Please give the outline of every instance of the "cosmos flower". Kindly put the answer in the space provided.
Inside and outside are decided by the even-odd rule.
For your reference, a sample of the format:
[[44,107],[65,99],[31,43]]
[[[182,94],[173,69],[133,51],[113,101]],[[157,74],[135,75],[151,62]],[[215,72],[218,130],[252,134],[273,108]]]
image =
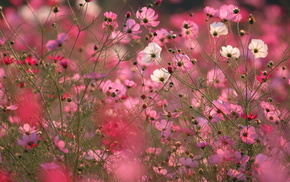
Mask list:
[[258,138],[258,134],[255,132],[255,128],[252,126],[245,126],[240,132],[240,136],[243,142],[249,144],[253,144],[255,143],[257,138]]
[[219,37],[221,35],[227,35],[228,33],[228,29],[224,23],[220,22],[216,23],[218,22],[213,22],[215,23],[210,24],[210,34],[214,37]]
[[160,68],[162,69],[156,69],[151,76],[150,76],[152,80],[158,83],[163,83],[167,82],[168,78],[169,80],[170,74],[165,68]]
[[227,47],[223,46],[221,47],[220,54],[223,57],[225,57],[229,59],[238,59],[240,55],[240,52],[238,48],[234,47],[233,47],[230,45],[225,46]]
[[262,40],[258,39],[252,39],[252,40],[248,47],[250,49],[254,56],[254,58],[265,58],[268,54],[268,48],[267,46]]
[[143,8],[137,11],[136,13],[136,17],[140,20],[140,24],[145,26],[149,26],[156,27],[160,22],[155,20],[158,18],[158,14],[156,14],[154,10],[151,8],[143,7]]
[[149,43],[147,47],[142,51],[140,53],[143,57],[142,61],[145,63],[150,64],[152,61],[153,60],[157,63],[155,64],[159,64],[161,61],[160,52],[161,54],[162,49],[159,45],[154,42],[150,42],[152,43]]
[[50,40],[45,44],[47,45],[45,45],[48,50],[51,51],[56,49],[62,46],[62,45],[66,39],[66,35],[65,33],[61,33],[57,35],[57,39],[55,40]]

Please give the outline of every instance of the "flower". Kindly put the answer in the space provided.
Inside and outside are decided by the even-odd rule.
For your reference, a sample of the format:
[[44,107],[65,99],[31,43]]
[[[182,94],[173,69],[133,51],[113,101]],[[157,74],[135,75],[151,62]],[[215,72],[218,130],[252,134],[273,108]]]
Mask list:
[[159,64],[161,61],[160,52],[161,54],[162,49],[159,45],[154,42],[150,42],[152,43],[149,43],[147,47],[142,51],[141,50],[140,54],[143,55],[143,59],[141,60],[145,63],[149,63],[148,64],[152,62],[153,59],[156,63],[157,64]]
[[54,50],[59,47],[61,47],[64,42],[66,39],[66,35],[65,33],[61,33],[57,35],[57,39],[55,40],[49,40],[46,44],[46,48],[50,51]]
[[219,37],[221,35],[226,35],[228,34],[228,30],[225,24],[221,22],[215,22],[211,24],[210,25],[210,32],[213,37]]
[[225,83],[226,81],[224,73],[220,70],[213,69],[211,70],[207,73],[207,83],[208,85],[212,85],[216,88],[221,87],[225,87]]
[[252,126],[245,126],[240,132],[240,136],[243,142],[249,144],[253,144],[255,143],[257,138],[258,138],[258,134],[255,132],[255,128]]
[[268,48],[267,46],[262,40],[258,39],[252,39],[252,40],[248,47],[250,49],[254,56],[254,58],[265,58],[268,54]]
[[260,75],[256,75],[256,80],[260,83],[266,82],[272,75],[273,74],[268,74],[268,73],[264,71],[260,71]]
[[223,7],[222,5],[217,13],[218,17],[223,21],[229,21],[238,22],[240,21],[242,17],[240,13],[239,14],[239,9],[233,5],[223,5]]
[[170,74],[165,68],[160,68],[162,69],[156,69],[151,76],[150,76],[152,80],[158,83],[163,83],[167,82],[168,78],[169,80]]
[[116,29],[117,28],[118,28],[117,16],[118,15],[112,12],[105,12],[104,15],[105,16],[104,20],[102,24],[102,27],[103,29],[111,31]]
[[191,37],[195,37],[198,33],[199,32],[199,28],[197,24],[191,21],[184,21],[181,28],[182,28],[182,35]]
[[143,7],[143,8],[137,11],[136,13],[136,17],[140,20],[140,24],[142,25],[155,27],[161,22],[157,21],[154,21],[158,18],[158,14],[155,14],[155,11],[151,8]]
[[31,149],[36,146],[38,141],[40,137],[41,136],[37,133],[32,133],[29,135],[23,135],[22,138],[17,140],[18,144],[19,144],[24,147],[28,147],[26,148]]
[[64,153],[68,153],[69,151],[69,150],[65,148],[65,142],[61,140],[59,140],[59,136],[56,136],[54,139],[54,143],[57,148]]
[[243,117],[243,118],[248,120],[249,121],[253,120],[253,119],[257,118],[258,115],[253,115],[255,114],[251,113],[248,115],[245,113],[240,115]]
[[234,47],[234,48],[230,45],[226,46],[227,47],[223,46],[222,45],[220,52],[221,56],[225,57],[229,59],[238,59],[240,55],[240,52],[238,48]]
[[137,23],[136,22],[136,21],[132,19],[128,19],[126,22],[126,24],[124,26],[123,31],[132,36],[133,39],[137,39],[141,37],[136,34],[138,34],[142,32],[143,31],[138,30],[140,29],[140,25]]
[[36,133],[38,131],[35,126],[31,127],[30,125],[26,123],[27,124],[22,125],[24,126],[19,127],[19,132],[26,135],[31,135],[29,134]]

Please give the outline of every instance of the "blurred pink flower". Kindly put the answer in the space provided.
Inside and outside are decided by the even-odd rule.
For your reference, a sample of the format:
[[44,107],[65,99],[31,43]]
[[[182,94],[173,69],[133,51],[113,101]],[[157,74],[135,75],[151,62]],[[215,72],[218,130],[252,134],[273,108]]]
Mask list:
[[116,30],[114,29],[118,28],[117,14],[116,14],[112,12],[105,12],[104,15],[105,16],[104,20],[102,24],[102,28],[106,30],[111,31]]
[[22,138],[17,140],[18,144],[20,144],[20,145],[29,149],[33,149],[32,148],[37,146],[37,142],[39,141],[40,137],[41,136],[37,133],[31,133],[30,135],[26,135],[26,134],[21,137]]
[[46,43],[45,47],[50,51],[54,50],[58,48],[62,47],[62,45],[66,39],[67,37],[65,33],[61,33],[57,35],[57,39],[55,40],[50,40]]
[[254,127],[252,126],[244,126],[242,130],[240,132],[240,137],[244,143],[251,144],[257,143],[256,142],[257,137],[258,139],[258,134],[256,132]]

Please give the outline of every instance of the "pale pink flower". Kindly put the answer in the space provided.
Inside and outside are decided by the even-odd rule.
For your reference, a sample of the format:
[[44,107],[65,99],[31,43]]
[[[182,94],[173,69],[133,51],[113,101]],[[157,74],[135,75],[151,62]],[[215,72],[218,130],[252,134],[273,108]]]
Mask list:
[[161,154],[162,149],[160,148],[159,148],[150,147],[146,149],[146,152],[150,154],[153,154],[157,156]]
[[63,44],[67,37],[65,33],[61,33],[57,35],[57,39],[55,40],[50,40],[45,44],[47,45],[45,45],[48,50],[51,51],[56,49],[62,47]]
[[232,161],[234,160],[233,153],[230,151],[226,149],[218,149],[215,155],[209,156],[209,158],[208,159],[210,164],[220,164],[225,162]]
[[167,170],[163,168],[159,167],[153,167],[154,172],[158,174],[165,175],[167,174]]
[[128,80],[127,78],[124,82],[124,85],[128,88],[134,88],[138,85],[132,80]]
[[210,17],[216,17],[218,13],[218,10],[215,9],[211,7],[207,6],[204,8],[204,14],[205,12],[207,16]]
[[249,144],[253,144],[255,143],[257,138],[258,138],[258,134],[256,132],[254,127],[252,126],[244,126],[242,130],[240,132],[240,136],[243,142]]
[[136,13],[136,17],[140,20],[140,24],[145,26],[149,26],[156,27],[160,22],[155,20],[158,18],[158,14],[156,14],[154,10],[151,8],[143,7],[143,8],[137,11]]
[[182,35],[186,37],[196,37],[199,31],[199,28],[197,24],[192,21],[191,21],[187,20],[189,21],[184,21],[181,28],[182,28]]
[[106,81],[101,83],[100,86],[100,87],[105,95],[109,96],[107,97],[113,100],[117,100],[126,98],[126,94],[127,90],[125,86],[123,84],[115,82],[110,81],[112,80],[108,80]]
[[222,21],[229,21],[238,22],[240,21],[242,17],[240,13],[239,14],[239,9],[233,5],[225,5],[221,6],[217,14]]
[[65,148],[65,142],[59,139],[59,136],[56,136],[54,139],[54,144],[60,151],[64,153],[68,153],[69,151],[69,150]]
[[213,69],[211,70],[207,73],[207,83],[210,87],[212,85],[216,88],[225,87],[225,83],[226,81],[224,73],[220,70]]
[[123,30],[126,34],[131,36],[134,39],[139,39],[140,37],[141,36],[136,35],[142,32],[140,29],[140,25],[137,23],[136,22],[134,19],[128,19],[126,22],[125,26],[124,26]]
[[158,35],[154,36],[154,39],[153,37],[152,42],[154,42],[158,44],[160,46],[162,46],[170,41],[168,41],[170,37],[171,38],[172,38],[169,32],[165,29],[159,29],[161,30],[157,30],[154,32]]
[[26,135],[30,135],[32,133],[36,133],[38,131],[35,126],[32,127],[28,124],[24,124],[23,126],[19,127],[19,132]]
[[10,106],[4,105],[0,105],[0,109],[1,109],[5,112],[9,111],[10,110],[16,110],[18,107],[18,105],[16,104],[12,105],[8,105]]
[[183,158],[185,157],[181,158],[180,157],[179,161],[181,164],[188,168],[197,167],[198,166],[198,162],[197,161],[192,159],[193,158]]
[[179,54],[175,55],[173,59],[174,65],[177,68],[175,69],[179,69],[183,71],[183,73],[186,73],[191,71],[193,67],[193,65],[190,59],[187,55],[182,54]]

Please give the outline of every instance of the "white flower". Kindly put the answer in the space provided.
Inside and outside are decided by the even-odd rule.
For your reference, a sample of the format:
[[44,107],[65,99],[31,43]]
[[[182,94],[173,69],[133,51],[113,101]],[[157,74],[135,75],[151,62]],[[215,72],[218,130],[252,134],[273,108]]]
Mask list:
[[211,24],[210,25],[210,32],[213,37],[219,37],[221,35],[226,35],[228,34],[228,30],[225,24],[221,22],[215,22]]
[[258,39],[252,39],[251,43],[250,43],[248,48],[250,49],[254,56],[254,58],[265,58],[268,54],[268,48],[267,46],[262,40]]
[[143,56],[142,60],[144,63],[148,63],[148,64],[152,62],[153,59],[156,63],[157,64],[159,64],[161,60],[160,54],[162,50],[162,49],[159,45],[154,42],[150,42],[152,43],[149,43],[147,47],[142,51],[139,53],[143,54]]
[[160,68],[162,69],[156,69],[151,76],[150,76],[152,80],[158,83],[164,83],[169,79],[170,75],[170,73],[164,68]]
[[220,51],[220,55],[227,58],[232,59],[238,59],[240,55],[240,52],[238,48],[234,47],[234,48],[230,45],[226,46],[227,47],[223,46],[222,46]]

